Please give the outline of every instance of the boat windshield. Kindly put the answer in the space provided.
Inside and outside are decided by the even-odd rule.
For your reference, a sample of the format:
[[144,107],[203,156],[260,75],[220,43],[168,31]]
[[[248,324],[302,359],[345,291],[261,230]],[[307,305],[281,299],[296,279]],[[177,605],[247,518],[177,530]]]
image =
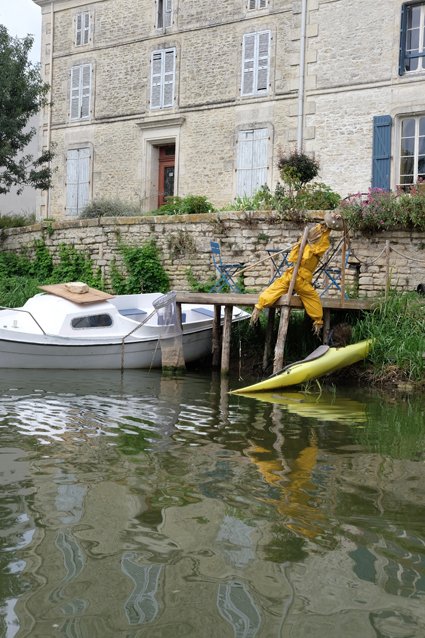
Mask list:
[[77,317],[72,319],[71,324],[72,328],[77,329],[89,328],[108,327],[112,325],[112,317],[108,314],[104,313],[102,314],[93,315],[87,316]]

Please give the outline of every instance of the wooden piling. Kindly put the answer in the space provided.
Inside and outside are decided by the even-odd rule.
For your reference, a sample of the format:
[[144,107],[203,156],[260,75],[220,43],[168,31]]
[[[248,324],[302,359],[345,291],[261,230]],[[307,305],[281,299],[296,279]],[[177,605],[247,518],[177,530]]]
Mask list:
[[216,304],[218,305],[214,305],[214,317],[212,331],[212,367],[217,370],[220,366],[221,352],[221,305]]
[[226,305],[224,312],[224,319],[222,341],[221,368],[221,374],[226,376],[229,372],[230,362],[230,348],[231,328],[233,311],[233,307],[230,305]]
[[265,340],[265,344],[263,358],[262,370],[265,372],[271,355],[273,343],[273,335],[275,318],[276,312],[276,308],[270,307],[268,310],[268,316],[266,330]]

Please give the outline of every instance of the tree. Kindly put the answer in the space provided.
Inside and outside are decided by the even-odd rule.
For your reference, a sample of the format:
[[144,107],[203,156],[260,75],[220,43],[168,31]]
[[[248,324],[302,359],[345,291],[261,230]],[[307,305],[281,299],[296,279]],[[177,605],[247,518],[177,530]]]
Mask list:
[[49,188],[51,179],[51,170],[49,163],[53,155],[49,150],[44,152],[35,160],[32,155],[24,153],[25,148],[36,133],[35,127],[28,128],[29,119],[46,104],[49,85],[43,82],[38,65],[31,63],[27,57],[34,39],[29,35],[21,39],[11,37],[5,27],[0,24],[0,194],[8,193],[13,185],[18,187],[17,193],[21,193],[25,184],[43,190]]

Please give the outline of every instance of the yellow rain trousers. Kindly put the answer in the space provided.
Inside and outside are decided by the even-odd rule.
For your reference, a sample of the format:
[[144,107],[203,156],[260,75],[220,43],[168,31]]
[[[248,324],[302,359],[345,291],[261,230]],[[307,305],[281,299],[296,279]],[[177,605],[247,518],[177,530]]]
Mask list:
[[[323,324],[323,311],[319,295],[312,285],[312,278],[320,259],[328,249],[330,245],[329,235],[331,230],[320,223],[314,228],[320,230],[320,237],[314,242],[309,242],[305,246],[295,282],[294,291],[300,298],[307,313],[313,321],[315,327],[321,327]],[[292,265],[285,272],[260,294],[258,301],[255,307],[260,310],[266,307],[272,306],[280,297],[288,292],[294,268]],[[288,263],[296,263],[299,253],[300,241],[293,246],[288,258]]]

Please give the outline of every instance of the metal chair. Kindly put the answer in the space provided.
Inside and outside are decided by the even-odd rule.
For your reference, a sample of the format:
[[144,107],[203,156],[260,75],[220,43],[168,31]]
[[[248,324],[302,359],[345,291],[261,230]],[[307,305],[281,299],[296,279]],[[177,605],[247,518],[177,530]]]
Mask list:
[[[320,296],[325,295],[330,290],[334,289],[339,292],[341,292],[341,288],[342,268],[335,265],[335,257],[339,252],[342,246],[342,239],[336,247],[331,255],[324,264],[321,265],[315,272],[313,280],[313,286],[316,288],[321,288]],[[350,249],[347,247],[345,258],[345,270],[349,265]],[[345,298],[348,298],[348,294],[345,291]]]
[[270,258],[271,262],[272,270],[269,285],[277,278],[281,276],[284,272],[290,265],[287,258],[291,250],[290,246],[284,249],[271,248],[266,250]]
[[218,292],[229,289],[234,292],[242,292],[234,280],[234,276],[237,271],[243,268],[244,264],[242,263],[225,263],[222,261],[220,245],[217,241],[210,241],[211,251],[213,264],[218,274],[218,278],[214,285],[210,288],[209,292]]

